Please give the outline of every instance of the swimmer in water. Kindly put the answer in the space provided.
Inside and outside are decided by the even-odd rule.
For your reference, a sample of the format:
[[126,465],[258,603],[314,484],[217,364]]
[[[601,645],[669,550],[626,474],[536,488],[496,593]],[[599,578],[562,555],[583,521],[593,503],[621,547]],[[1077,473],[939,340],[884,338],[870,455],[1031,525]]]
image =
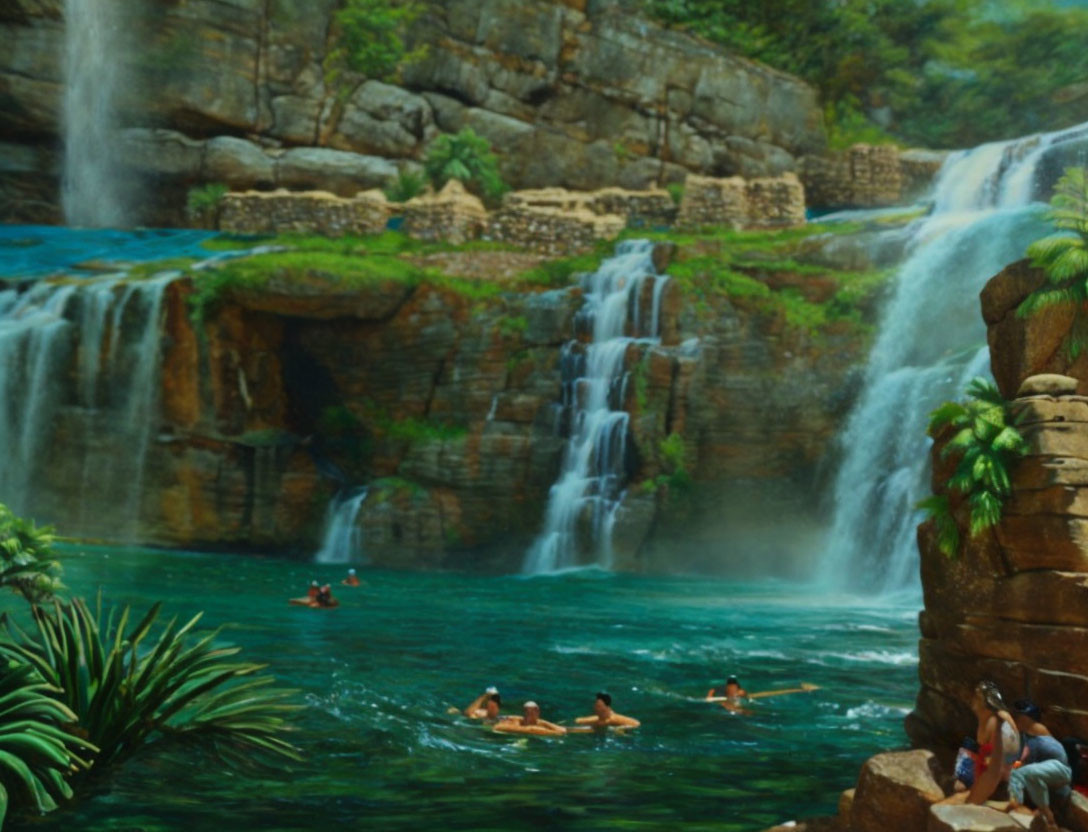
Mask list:
[[355,587],[360,586],[361,582],[357,576],[355,568],[349,568],[347,577],[340,582],[343,585]]
[[501,697],[496,687],[488,687],[485,692],[475,699],[462,713],[467,717],[488,722],[496,722],[500,720]]
[[320,587],[316,596],[313,600],[313,605],[317,607],[337,607],[339,602],[331,595],[331,586],[327,584]]
[[307,592],[307,596],[311,601],[315,601],[319,593],[319,585],[317,580],[312,580]]
[[741,706],[741,702],[748,697],[748,692],[741,687],[736,676],[730,676],[722,686],[713,688],[706,694],[706,699],[711,701],[720,700],[722,707],[733,712],[746,714],[750,712]]
[[501,721],[494,725],[493,730],[497,732],[540,735],[545,736],[560,736],[567,732],[566,728],[539,718],[540,708],[534,701],[529,701],[524,704],[524,716]]
[[615,713],[612,709],[612,697],[607,693],[598,691],[594,704],[594,715],[577,718],[576,723],[580,725],[585,725],[597,728],[615,727],[620,728],[635,728],[640,726],[640,721],[636,719]]

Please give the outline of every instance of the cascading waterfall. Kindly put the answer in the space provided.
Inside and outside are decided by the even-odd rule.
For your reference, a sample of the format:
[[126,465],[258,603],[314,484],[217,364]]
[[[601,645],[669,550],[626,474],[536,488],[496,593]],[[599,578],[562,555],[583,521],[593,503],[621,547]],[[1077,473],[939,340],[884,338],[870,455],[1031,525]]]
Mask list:
[[43,521],[64,517],[66,532],[133,540],[138,530],[145,464],[155,425],[158,397],[164,290],[171,277],[128,282],[116,276],[75,284],[38,283],[19,293],[13,289],[0,292],[0,457],[0,502]]
[[116,97],[123,84],[121,50],[125,23],[120,0],[65,0],[64,100],[63,104],[64,156],[62,186],[62,203],[67,224],[82,227],[121,227],[125,221],[125,209],[116,135]]
[[344,564],[358,561],[362,555],[363,538],[361,530],[356,522],[359,511],[368,494],[368,490],[364,488],[358,490],[341,492],[330,504],[326,514],[324,535],[322,545],[315,558],[316,562],[322,564]]
[[982,146],[950,156],[937,179],[933,214],[915,224],[907,259],[898,272],[895,293],[884,312],[878,336],[869,359],[862,393],[841,437],[843,458],[834,488],[834,520],[820,568],[822,578],[845,587],[888,591],[917,586],[918,563],[914,532],[921,515],[914,506],[929,493],[928,439],[925,430],[929,412],[943,400],[958,398],[971,377],[990,373],[986,331],[978,310],[978,294],[989,278],[1009,263],[1022,258],[1027,245],[1047,232],[1042,205],[1035,202],[1039,165],[1053,149],[1086,136],[1083,126],[1048,135]]
[[[650,344],[659,342],[661,297],[669,276],[657,274],[652,259],[653,243],[641,240],[619,243],[615,255],[602,263],[597,272],[583,277],[584,302],[575,320],[575,337],[564,346],[561,357],[562,407],[569,416],[569,437],[558,481],[551,487],[543,530],[527,554],[523,570],[531,575],[591,564],[609,568],[612,564],[611,531],[624,494],[628,413],[622,409],[626,391],[626,355],[635,342]],[[644,286],[652,280],[649,315],[645,311]]]

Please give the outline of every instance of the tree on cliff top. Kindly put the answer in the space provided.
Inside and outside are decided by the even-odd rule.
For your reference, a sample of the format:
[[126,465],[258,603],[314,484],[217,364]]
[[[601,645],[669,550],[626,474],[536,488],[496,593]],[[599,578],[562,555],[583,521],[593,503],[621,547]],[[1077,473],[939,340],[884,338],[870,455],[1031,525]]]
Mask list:
[[326,82],[332,86],[345,69],[375,80],[390,80],[395,78],[400,67],[422,57],[425,47],[409,50],[405,40],[406,29],[423,13],[423,5],[413,0],[344,0],[341,8],[334,12],[334,45],[325,58]]

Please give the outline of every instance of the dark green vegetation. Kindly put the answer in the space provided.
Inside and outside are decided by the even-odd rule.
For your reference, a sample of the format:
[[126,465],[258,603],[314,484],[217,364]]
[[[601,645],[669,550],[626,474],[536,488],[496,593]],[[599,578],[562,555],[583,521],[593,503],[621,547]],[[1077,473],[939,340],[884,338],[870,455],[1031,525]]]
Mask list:
[[1088,50],[1083,49],[1088,30],[1088,10],[1032,0],[997,0],[985,4],[971,0],[745,0],[646,0],[646,8],[654,17],[808,80],[818,88],[825,107],[832,145],[893,140],[934,147],[962,147],[1076,124],[1088,117],[1088,95],[1082,82],[1088,75]]
[[235,659],[241,648],[217,645],[218,631],[196,634],[199,613],[181,626],[175,617],[153,637],[162,604],[157,604],[131,627],[129,607],[104,609],[100,599],[94,612],[80,599],[36,603],[59,588],[51,534],[24,522],[0,504],[0,545],[8,562],[3,578],[31,601],[32,628],[25,629],[9,611],[0,616],[0,824],[9,808],[47,813],[72,796],[74,786],[135,754],[154,741],[198,742],[226,762],[237,764],[301,759],[296,749],[281,736],[288,728],[284,718],[299,707],[287,701],[293,692],[269,687],[274,678],[258,675],[264,666]]
[[391,202],[403,203],[419,195],[425,190],[426,180],[422,174],[407,170],[400,173],[396,179],[383,190],[387,198]]
[[210,183],[202,186],[190,188],[187,194],[186,211],[188,218],[202,228],[215,228],[218,224],[218,219],[222,201],[230,189],[223,183]]
[[1046,277],[1046,285],[1029,295],[1017,309],[1017,314],[1025,317],[1054,305],[1069,306],[1075,309],[1075,318],[1064,345],[1070,357],[1075,360],[1088,346],[1088,245],[1088,179],[1085,168],[1069,168],[1057,185],[1047,217],[1061,233],[1036,241],[1026,251],[1033,265],[1042,269]]
[[405,30],[423,11],[423,4],[399,0],[342,0],[340,7],[333,15],[333,45],[324,61],[327,82],[334,83],[345,69],[379,81],[394,79],[400,66],[418,59],[423,53],[422,49],[408,50],[404,38]]
[[429,147],[424,162],[424,169],[433,186],[438,190],[451,179],[457,179],[468,188],[494,204],[508,188],[499,174],[498,160],[492,150],[489,142],[467,126],[456,134],[444,134],[436,138]]
[[961,540],[956,514],[958,507],[967,504],[969,535],[974,537],[1000,523],[1003,504],[1011,493],[1010,471],[1017,459],[1026,452],[1026,443],[1016,426],[1009,407],[992,381],[977,378],[968,385],[966,402],[945,402],[930,415],[928,434],[936,440],[946,439],[941,455],[942,460],[955,458],[957,462],[948,479],[943,493],[929,497],[920,504],[937,524],[939,549],[948,557],[959,553]]

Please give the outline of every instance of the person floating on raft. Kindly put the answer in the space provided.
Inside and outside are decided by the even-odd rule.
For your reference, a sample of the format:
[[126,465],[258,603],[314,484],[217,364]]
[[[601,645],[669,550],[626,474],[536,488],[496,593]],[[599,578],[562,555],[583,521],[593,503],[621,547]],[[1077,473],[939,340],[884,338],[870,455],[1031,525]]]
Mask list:
[[362,584],[356,574],[356,570],[353,568],[349,568],[347,577],[341,581],[341,584],[346,586],[357,587]]
[[810,692],[821,689],[816,685],[808,683],[803,683],[797,688],[775,690],[750,693],[741,687],[736,676],[730,676],[723,686],[712,688],[705,697],[706,701],[719,703],[726,709],[736,713],[751,715],[751,711],[742,707],[742,702],[797,693]]
[[316,581],[313,581],[309,589],[306,597],[293,598],[289,599],[289,604],[299,606],[303,606],[313,608],[333,608],[339,606],[339,601],[332,596],[331,592],[331,588],[328,584],[318,587]]
[[534,701],[527,701],[524,705],[524,716],[505,719],[495,724],[492,730],[497,732],[546,736],[560,736],[567,733],[567,729],[563,727],[539,718],[540,708]]
[[575,720],[578,725],[587,726],[591,728],[605,728],[609,727],[622,728],[637,728],[641,724],[639,720],[615,713],[612,709],[612,698],[607,692],[597,692],[594,704],[594,715],[590,716],[580,717]]

